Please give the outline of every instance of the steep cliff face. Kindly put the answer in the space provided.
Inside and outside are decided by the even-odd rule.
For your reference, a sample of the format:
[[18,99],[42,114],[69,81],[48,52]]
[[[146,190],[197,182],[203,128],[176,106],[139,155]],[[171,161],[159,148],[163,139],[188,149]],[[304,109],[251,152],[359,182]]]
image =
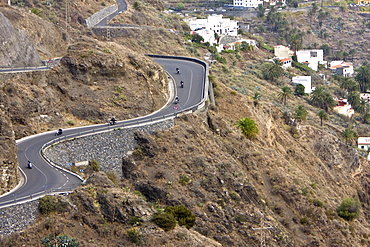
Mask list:
[[14,139],[14,136],[11,122],[6,112],[7,110],[3,101],[4,98],[2,94],[0,97],[0,151],[1,149],[0,156],[0,194],[6,193],[17,185],[19,181],[19,176],[17,156],[16,154],[17,150]]
[[[29,49],[33,46],[35,50],[37,50],[38,55],[44,60],[46,59],[63,56],[66,52],[68,45],[68,37],[69,37],[60,25],[54,24],[46,21],[40,17],[35,14],[23,11],[18,10],[13,8],[1,8],[0,10],[5,17],[10,21],[12,26],[13,26],[13,30],[21,30],[25,33],[28,38],[32,43],[32,45]],[[24,46],[28,44],[21,44],[21,43],[17,45]]]
[[0,33],[2,34],[0,37],[0,66],[11,67],[37,66],[41,65],[41,60],[37,52],[34,48],[31,42],[28,38],[24,31],[14,28],[8,19],[0,12]]

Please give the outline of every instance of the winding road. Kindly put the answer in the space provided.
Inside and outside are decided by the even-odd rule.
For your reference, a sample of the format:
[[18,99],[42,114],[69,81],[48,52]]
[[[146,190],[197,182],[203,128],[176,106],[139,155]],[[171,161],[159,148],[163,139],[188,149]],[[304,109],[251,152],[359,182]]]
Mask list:
[[[19,186],[12,191],[0,197],[0,208],[5,207],[39,198],[47,194],[68,193],[80,185],[82,181],[80,178],[66,170],[54,166],[48,163],[42,155],[41,149],[45,144],[63,139],[71,138],[87,134],[95,133],[101,131],[105,131],[109,128],[114,129],[106,124],[102,124],[63,130],[63,136],[54,136],[55,132],[48,132],[24,138],[17,141],[18,153],[18,160],[23,179]],[[180,113],[192,111],[202,107],[207,97],[207,67],[201,62],[196,62],[192,59],[168,57],[165,58],[153,56],[153,60],[162,65],[173,80],[174,84],[172,96],[177,95],[180,100],[177,109],[174,109],[173,96],[163,108],[151,114],[139,118],[122,121],[117,122],[114,128],[132,126],[139,124],[152,122],[175,117]],[[27,160],[31,160],[34,164],[32,169],[27,169]],[[176,74],[176,67],[180,68],[181,74]],[[184,88],[180,88],[180,81],[184,81]]]

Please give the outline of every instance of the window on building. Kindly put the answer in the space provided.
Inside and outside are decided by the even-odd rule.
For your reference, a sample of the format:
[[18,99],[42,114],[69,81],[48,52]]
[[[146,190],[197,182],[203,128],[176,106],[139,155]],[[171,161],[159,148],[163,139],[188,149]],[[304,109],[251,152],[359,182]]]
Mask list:
[[310,54],[311,57],[317,57],[317,52],[315,51],[311,51]]

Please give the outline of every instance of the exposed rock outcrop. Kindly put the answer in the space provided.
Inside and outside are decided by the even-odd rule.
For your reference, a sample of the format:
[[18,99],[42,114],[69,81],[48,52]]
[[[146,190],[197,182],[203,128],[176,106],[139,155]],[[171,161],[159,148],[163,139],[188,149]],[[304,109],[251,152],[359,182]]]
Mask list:
[[41,65],[41,60],[37,52],[34,48],[31,41],[28,38],[24,31],[14,28],[8,19],[0,12],[0,33],[2,34],[0,37],[0,66],[9,67],[39,66]]

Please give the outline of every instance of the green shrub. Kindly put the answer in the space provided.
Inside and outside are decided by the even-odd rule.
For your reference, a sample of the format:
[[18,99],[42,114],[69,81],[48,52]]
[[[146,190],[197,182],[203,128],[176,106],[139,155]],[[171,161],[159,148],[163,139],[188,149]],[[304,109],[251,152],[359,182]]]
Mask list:
[[142,9],[141,4],[141,3],[136,1],[133,6],[135,10],[140,11],[141,11],[141,7]]
[[318,199],[313,199],[312,203],[316,206],[319,207],[324,207],[324,203],[322,202]]
[[357,199],[348,197],[348,198],[343,199],[342,203],[338,206],[337,211],[336,209],[338,216],[348,221],[351,221],[359,217],[361,204]]
[[165,212],[166,212],[174,216],[180,226],[185,226],[189,229],[194,226],[196,217],[195,216],[188,208],[182,205],[178,205],[180,206],[170,206],[166,207]]
[[174,229],[176,225],[176,220],[172,214],[165,212],[161,212],[159,213],[155,213],[153,216],[152,221],[160,227],[165,231],[168,231]]
[[141,220],[140,217],[134,216],[130,216],[128,222],[130,225],[137,226],[141,224]]
[[246,222],[247,220],[245,216],[241,214],[238,214],[235,218],[236,222],[239,222],[237,223],[242,224]]
[[40,10],[35,8],[31,8],[31,13],[32,13],[38,16],[41,16],[41,12],[43,11]]
[[234,200],[235,201],[239,202],[241,199],[240,195],[236,192],[232,191],[233,192],[229,193],[230,198]]
[[55,235],[51,234],[50,236],[42,238],[41,241],[42,244],[46,247],[75,247],[79,246],[79,242],[74,238],[72,238],[66,235],[59,235],[55,237]]
[[185,185],[191,181],[191,180],[188,176],[184,175],[180,175],[179,183],[182,185]]
[[136,244],[140,242],[141,238],[141,236],[139,232],[138,232],[136,228],[132,228],[132,229],[126,231],[126,234],[128,238],[129,238],[131,242]]
[[123,88],[121,86],[118,86],[114,87],[114,90],[119,93],[122,93],[123,92]]
[[300,219],[300,223],[303,225],[307,224],[309,220],[308,219],[307,217],[304,217]]
[[75,125],[74,121],[70,120],[67,122],[68,125],[73,126]]
[[93,171],[97,172],[100,171],[100,164],[99,162],[95,160],[91,160],[90,162],[89,160],[89,168]]
[[58,213],[64,212],[69,209],[66,207],[68,206],[67,202],[63,202],[58,199],[57,197],[48,195],[39,199],[39,204],[38,208],[40,213],[42,214],[46,214],[47,215],[53,212],[60,212]]

